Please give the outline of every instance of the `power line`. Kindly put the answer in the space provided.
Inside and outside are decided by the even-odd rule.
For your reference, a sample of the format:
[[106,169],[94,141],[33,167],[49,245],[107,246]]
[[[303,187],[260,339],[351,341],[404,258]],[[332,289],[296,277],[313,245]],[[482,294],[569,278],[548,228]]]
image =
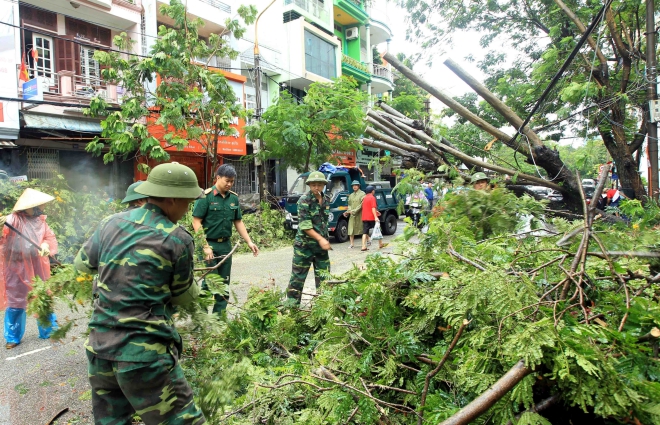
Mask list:
[[519,134],[521,134],[525,127],[545,100],[545,99],[571,63],[588,38],[602,18],[606,10],[611,4],[613,0],[607,0],[606,2],[595,17],[578,42],[571,53],[557,72],[536,103],[521,126],[519,127],[514,135],[509,142],[509,144],[513,144]]
[[[0,101],[12,102],[34,104],[40,104],[58,106],[80,108],[87,108],[90,106],[88,104],[76,103],[70,103],[53,101],[39,100],[33,100],[20,98],[4,97],[0,97]],[[107,110],[119,111],[122,109],[119,107],[108,107]]]

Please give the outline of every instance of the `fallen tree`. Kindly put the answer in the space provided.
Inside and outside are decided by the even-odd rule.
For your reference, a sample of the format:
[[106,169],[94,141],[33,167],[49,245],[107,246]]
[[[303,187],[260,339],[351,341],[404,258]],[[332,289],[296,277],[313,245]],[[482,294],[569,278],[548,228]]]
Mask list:
[[328,280],[319,293],[304,293],[310,301],[301,310],[282,302],[283,293],[273,288],[254,288],[245,305],[236,308],[236,318],[209,328],[191,325],[186,333],[185,370],[211,423],[235,424],[256,423],[404,424],[531,423],[558,423],[584,423],[600,417],[631,423],[660,423],[658,341],[660,318],[660,270],[652,251],[644,249],[646,241],[658,237],[655,229],[633,232],[625,227],[607,227],[597,219],[597,210],[584,208],[581,221],[556,219],[540,227],[545,207],[527,196],[519,198],[501,188],[490,192],[470,191],[451,196],[438,207],[442,212],[431,220],[427,234],[406,228],[405,237],[419,235],[419,243],[402,243],[394,260],[380,255],[369,256],[366,267],[357,267],[336,280]]
[[[365,132],[371,139],[362,140],[362,145],[373,146],[381,146],[402,155],[406,164],[415,164],[426,171],[432,171],[431,167],[447,164],[449,156],[467,165],[492,170],[505,175],[514,176],[517,181],[549,187],[562,192],[567,203],[575,207],[580,205],[579,185],[574,174],[561,160],[557,151],[545,145],[539,136],[530,127],[525,127],[520,138],[514,140],[513,136],[502,131],[470,111],[446,93],[430,84],[410,70],[393,55],[388,53],[384,57],[389,63],[409,79],[445,104],[459,115],[507,146],[524,156],[527,162],[545,170],[550,178],[526,174],[514,169],[478,159],[465,154],[443,138],[437,140],[430,136],[423,123],[409,119],[384,103],[379,103],[383,111],[370,110],[367,114],[368,127]],[[452,60],[448,59],[445,64],[467,83],[513,126],[518,128],[524,121],[484,86],[471,76]]]

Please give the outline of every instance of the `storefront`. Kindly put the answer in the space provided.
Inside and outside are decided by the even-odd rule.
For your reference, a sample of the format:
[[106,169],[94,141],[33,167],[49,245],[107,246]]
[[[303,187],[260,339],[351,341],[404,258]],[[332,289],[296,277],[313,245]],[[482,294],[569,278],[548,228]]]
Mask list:
[[[216,150],[218,159],[217,164],[230,163],[236,168],[238,176],[233,190],[240,194],[253,193],[256,189],[256,179],[253,161],[242,160],[244,156],[252,153],[252,147],[248,146],[244,131],[245,121],[241,119],[236,118],[230,126],[233,130],[232,135],[223,135],[218,138]],[[201,185],[208,188],[212,185],[214,169],[209,155],[213,150],[212,142],[205,140],[189,140],[187,145],[180,149],[167,143],[164,138],[167,133],[162,125],[153,124],[158,117],[154,116],[148,126],[149,133],[159,140],[161,145],[170,155],[170,160],[186,165],[193,169]],[[219,70],[226,78],[236,95],[236,101],[245,106],[244,84],[246,80],[245,76]],[[138,164],[148,164],[150,168],[156,165],[156,161],[140,156],[135,165],[135,180],[145,180],[147,176]],[[185,138],[185,134],[179,135]]]

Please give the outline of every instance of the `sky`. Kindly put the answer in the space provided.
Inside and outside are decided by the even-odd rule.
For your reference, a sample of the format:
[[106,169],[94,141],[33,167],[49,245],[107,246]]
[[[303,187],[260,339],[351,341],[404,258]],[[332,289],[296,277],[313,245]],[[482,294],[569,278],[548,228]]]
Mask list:
[[[484,74],[477,68],[475,63],[468,62],[464,58],[468,52],[475,58],[475,62],[483,58],[485,51],[479,44],[479,34],[466,32],[454,37],[454,46],[443,46],[444,52],[437,48],[426,52],[434,55],[433,65],[430,69],[423,60],[414,65],[414,71],[438,88],[454,96],[460,95],[471,91],[470,87],[461,80],[442,63],[449,56],[480,81],[484,79]],[[403,17],[407,17],[407,11],[397,6],[393,1],[381,0],[374,0],[371,9],[371,16],[387,23],[394,35],[390,43],[390,49],[394,55],[402,51],[408,55],[412,53],[422,53],[423,50],[418,43],[406,40],[405,34],[408,23]],[[437,99],[432,99],[432,108],[436,109],[444,107]],[[387,51],[385,43],[377,47],[381,53]]]

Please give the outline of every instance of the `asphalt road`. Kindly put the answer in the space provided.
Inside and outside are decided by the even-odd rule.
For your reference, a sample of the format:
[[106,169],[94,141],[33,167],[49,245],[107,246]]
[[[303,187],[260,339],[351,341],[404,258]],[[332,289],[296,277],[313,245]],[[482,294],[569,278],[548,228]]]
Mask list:
[[[47,424],[61,410],[69,408],[54,424],[93,424],[91,404],[91,392],[87,378],[87,361],[83,346],[87,321],[86,312],[71,312],[63,305],[56,312],[60,318],[76,321],[65,341],[59,342],[39,339],[35,318],[28,318],[26,333],[20,345],[9,351],[0,346],[0,425],[28,425]],[[262,288],[276,286],[281,289],[286,289],[290,275],[293,247],[263,252],[256,258],[247,254],[237,255],[233,260],[231,283],[232,301],[239,305],[244,302],[251,287]],[[373,244],[368,252],[360,252],[360,245],[357,240],[354,249],[348,249],[349,243],[332,243],[333,249],[330,253],[331,273],[341,274],[354,266],[363,264],[367,254],[378,252],[377,243]],[[315,293],[314,275],[311,269],[304,288],[304,293]],[[404,222],[400,221],[397,232],[394,236],[385,236],[385,242],[389,242],[403,231]],[[389,253],[393,249],[391,244],[382,252]],[[4,310],[0,315],[0,319],[4,324]],[[230,306],[229,311],[238,310]]]

